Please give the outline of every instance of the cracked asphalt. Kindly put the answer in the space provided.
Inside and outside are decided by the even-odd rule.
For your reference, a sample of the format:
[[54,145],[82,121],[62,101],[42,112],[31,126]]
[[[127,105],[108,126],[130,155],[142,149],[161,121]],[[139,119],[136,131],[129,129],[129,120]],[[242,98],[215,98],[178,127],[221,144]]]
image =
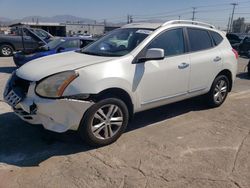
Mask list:
[[135,187],[173,187],[198,188],[202,187],[235,188],[250,188],[250,80],[244,72],[244,68],[248,60],[241,58],[239,62],[239,73],[233,90],[224,105],[216,109],[207,108],[202,98],[193,99],[166,106],[137,114],[134,120],[129,126],[128,131],[114,144],[101,148],[90,148],[83,143],[76,133],[70,132],[63,134],[57,134],[46,131],[40,126],[29,125],[16,117],[8,106],[2,100],[2,96],[4,85],[8,77],[15,68],[11,58],[0,58],[0,188],[19,188],[67,187],[71,188],[86,187],[110,188]]

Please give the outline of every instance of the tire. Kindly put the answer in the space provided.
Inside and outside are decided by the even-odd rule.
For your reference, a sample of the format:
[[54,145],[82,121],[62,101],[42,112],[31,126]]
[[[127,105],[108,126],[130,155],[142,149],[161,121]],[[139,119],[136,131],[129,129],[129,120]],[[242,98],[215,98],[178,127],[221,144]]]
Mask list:
[[250,63],[249,61],[248,68],[248,75],[250,78]]
[[226,99],[229,91],[229,82],[228,78],[224,75],[219,75],[214,81],[210,90],[207,96],[208,105],[213,108],[218,107],[222,105]]
[[0,48],[0,55],[4,57],[8,57],[13,55],[13,52],[14,50],[12,46],[5,44],[3,45],[1,45]]
[[[122,134],[126,129],[128,122],[129,118],[129,114],[128,109],[125,103],[119,99],[115,98],[108,98],[100,101],[95,104],[88,109],[83,118],[79,127],[78,131],[82,139],[90,145],[92,146],[99,147],[103,146],[108,145],[116,141]],[[113,121],[110,119],[114,119]]]

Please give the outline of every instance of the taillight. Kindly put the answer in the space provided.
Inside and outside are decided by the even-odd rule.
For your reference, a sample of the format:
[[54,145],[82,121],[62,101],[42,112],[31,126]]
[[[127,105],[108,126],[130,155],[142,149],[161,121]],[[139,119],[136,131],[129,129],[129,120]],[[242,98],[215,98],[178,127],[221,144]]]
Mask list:
[[239,56],[238,52],[234,49],[231,50],[234,52],[234,53],[237,60],[238,60]]

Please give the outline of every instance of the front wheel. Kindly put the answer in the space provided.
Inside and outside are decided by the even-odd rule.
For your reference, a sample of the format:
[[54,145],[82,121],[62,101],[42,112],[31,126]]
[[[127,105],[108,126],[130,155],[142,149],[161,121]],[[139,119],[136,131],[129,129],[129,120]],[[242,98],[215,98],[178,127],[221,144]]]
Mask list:
[[90,145],[95,146],[104,146],[112,143],[116,141],[121,135],[125,130],[127,126],[129,118],[129,115],[127,107],[125,103],[119,99],[113,98],[109,98],[100,101],[93,105],[85,114],[79,128],[79,133],[82,138]]
[[1,46],[0,47],[0,55],[4,57],[8,57],[12,55],[13,55],[13,51],[14,51],[12,47],[9,45],[3,45]]
[[218,107],[222,105],[226,99],[229,91],[229,82],[228,78],[224,75],[219,75],[214,81],[211,88],[209,93],[207,95],[208,102],[209,106],[214,107]]

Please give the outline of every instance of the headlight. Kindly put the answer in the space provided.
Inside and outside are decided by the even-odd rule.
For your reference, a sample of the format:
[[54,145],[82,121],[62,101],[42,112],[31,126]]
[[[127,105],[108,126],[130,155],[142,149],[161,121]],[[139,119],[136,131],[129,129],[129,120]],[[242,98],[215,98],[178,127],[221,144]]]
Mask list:
[[62,97],[63,94],[68,85],[76,78],[78,77],[78,73],[77,73],[74,71],[66,71],[68,72],[64,72],[56,74],[46,78],[39,83],[38,84],[36,87],[36,92],[39,96],[44,97],[53,98],[57,98]]

